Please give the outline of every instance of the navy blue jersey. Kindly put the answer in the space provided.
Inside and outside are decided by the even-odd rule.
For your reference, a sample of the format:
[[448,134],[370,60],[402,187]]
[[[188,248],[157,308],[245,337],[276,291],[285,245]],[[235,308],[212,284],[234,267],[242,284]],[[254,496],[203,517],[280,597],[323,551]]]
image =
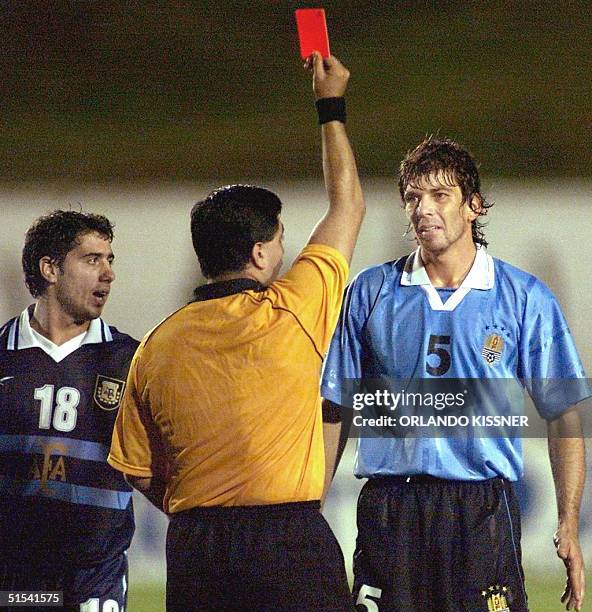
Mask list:
[[57,563],[80,567],[98,564],[123,552],[129,547],[134,529],[131,489],[121,474],[106,464],[113,426],[125,385],[129,365],[138,343],[132,338],[106,325],[100,318],[92,321],[89,330],[77,347],[68,347],[56,358],[43,349],[37,336],[29,327],[27,310],[21,316],[11,320],[0,331],[0,550],[15,563],[41,568],[50,568]]

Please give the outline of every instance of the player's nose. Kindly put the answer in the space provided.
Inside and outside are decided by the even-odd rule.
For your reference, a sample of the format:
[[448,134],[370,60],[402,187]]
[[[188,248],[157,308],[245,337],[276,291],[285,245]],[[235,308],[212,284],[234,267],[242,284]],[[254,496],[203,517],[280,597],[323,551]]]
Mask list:
[[435,203],[432,198],[425,195],[420,199],[416,209],[416,214],[419,216],[430,215],[434,213],[435,207]]
[[101,271],[100,280],[103,282],[107,282],[112,283],[115,279],[115,273],[110,262],[105,262]]

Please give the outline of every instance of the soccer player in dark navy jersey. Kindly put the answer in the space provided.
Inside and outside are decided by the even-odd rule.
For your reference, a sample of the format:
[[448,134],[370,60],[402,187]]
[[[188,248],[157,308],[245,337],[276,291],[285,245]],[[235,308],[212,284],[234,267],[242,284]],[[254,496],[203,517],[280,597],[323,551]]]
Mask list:
[[129,364],[137,346],[137,341],[109,326],[100,318],[113,282],[112,223],[103,216],[82,212],[57,210],[37,220],[27,232],[22,257],[25,282],[36,301],[0,329],[0,551],[0,591],[62,591],[67,609],[85,612],[121,612],[125,607],[127,590],[127,551],[134,531],[131,489],[120,474],[106,463],[114,422],[124,389]]

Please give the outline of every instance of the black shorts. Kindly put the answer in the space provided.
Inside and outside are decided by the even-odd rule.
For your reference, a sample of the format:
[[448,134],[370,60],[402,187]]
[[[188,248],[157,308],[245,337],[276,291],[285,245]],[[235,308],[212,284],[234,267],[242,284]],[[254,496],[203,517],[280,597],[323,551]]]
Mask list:
[[171,518],[167,534],[167,612],[190,612],[200,610],[249,610],[260,611],[353,610],[341,549],[330,528],[320,512],[318,501],[264,506],[198,508],[174,514]]
[[521,560],[519,507],[511,483],[500,478],[474,482],[440,480],[425,475],[408,479],[404,477],[388,477],[369,480],[361,491],[358,504],[358,535],[354,557],[354,598],[357,610],[420,612],[471,612],[495,610],[528,611]]
[[[59,559],[55,559],[55,563],[51,568],[35,569],[30,566],[20,568],[6,560],[0,567],[0,590],[11,591],[62,591],[64,598],[64,607],[36,607],[35,609],[50,612],[58,610],[66,612],[123,612],[126,608],[128,571],[127,554],[121,554],[96,566],[81,568],[64,567]],[[19,607],[13,609],[17,612],[26,608]],[[8,611],[14,610],[8,607]]]

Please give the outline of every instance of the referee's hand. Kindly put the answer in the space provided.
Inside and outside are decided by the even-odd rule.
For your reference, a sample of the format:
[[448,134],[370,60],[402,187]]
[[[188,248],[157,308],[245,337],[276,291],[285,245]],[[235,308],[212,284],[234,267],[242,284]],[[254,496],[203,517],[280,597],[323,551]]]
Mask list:
[[313,89],[316,99],[334,97],[342,97],[345,93],[350,75],[349,71],[345,67],[336,57],[332,56],[323,59],[320,53],[316,51],[305,61],[305,68],[313,73]]
[[585,577],[584,562],[578,536],[567,529],[567,528],[561,527],[555,532],[553,540],[556,548],[557,555],[563,560],[567,572],[567,576],[565,589],[561,597],[561,602],[566,605],[566,610],[573,610],[578,611],[582,610],[583,603],[585,592]]

